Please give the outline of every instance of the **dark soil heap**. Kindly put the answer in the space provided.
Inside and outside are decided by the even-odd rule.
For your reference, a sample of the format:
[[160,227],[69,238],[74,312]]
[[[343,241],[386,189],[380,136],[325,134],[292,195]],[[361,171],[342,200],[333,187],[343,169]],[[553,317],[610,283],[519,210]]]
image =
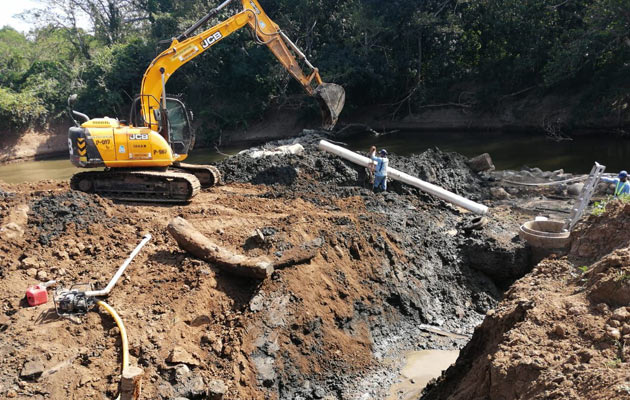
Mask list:
[[29,226],[37,228],[40,234],[39,239],[40,244],[45,245],[49,245],[51,240],[57,236],[68,230],[83,230],[87,228],[92,224],[101,222],[110,227],[114,226],[117,221],[109,219],[102,204],[105,200],[98,197],[90,196],[84,193],[75,191],[71,191],[60,194],[52,194],[39,197],[30,204],[29,222]]

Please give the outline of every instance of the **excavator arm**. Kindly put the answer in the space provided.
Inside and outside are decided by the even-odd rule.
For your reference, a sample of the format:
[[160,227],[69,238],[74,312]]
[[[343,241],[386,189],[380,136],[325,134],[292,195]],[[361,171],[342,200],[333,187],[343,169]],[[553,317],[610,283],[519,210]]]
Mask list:
[[[251,28],[258,43],[266,45],[284,67],[302,86],[308,94],[315,97],[321,105],[324,129],[333,129],[345,102],[345,92],[341,86],[323,82],[318,71],[300,50],[265,13],[257,0],[241,0],[243,10],[218,24],[194,36],[188,36],[234,0],[226,0],[178,37],[174,39],[169,47],[154,59],[144,74],[141,91],[141,110],[146,126],[154,130],[158,130],[157,118],[167,118],[164,112],[154,114],[154,110],[165,110],[166,95],[165,86],[167,81],[178,68],[201,54],[234,32],[246,26]],[[308,76],[299,65],[295,55],[301,58],[312,71]]]

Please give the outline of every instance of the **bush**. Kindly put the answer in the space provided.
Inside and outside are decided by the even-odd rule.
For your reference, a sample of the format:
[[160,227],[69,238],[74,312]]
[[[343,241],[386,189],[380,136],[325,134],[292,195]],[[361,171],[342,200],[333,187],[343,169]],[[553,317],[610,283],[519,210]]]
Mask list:
[[27,128],[44,125],[49,115],[48,110],[43,105],[41,100],[31,93],[27,92],[16,93],[9,89],[0,87],[0,130],[4,132],[16,133]]

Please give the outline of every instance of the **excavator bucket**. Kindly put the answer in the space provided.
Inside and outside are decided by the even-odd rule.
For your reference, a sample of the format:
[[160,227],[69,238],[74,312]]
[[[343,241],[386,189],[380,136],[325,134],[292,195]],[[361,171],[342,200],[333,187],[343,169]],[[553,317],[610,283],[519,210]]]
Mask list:
[[314,96],[319,103],[322,116],[322,127],[326,130],[332,130],[334,127],[345,104],[345,92],[342,86],[332,83],[323,83],[317,87],[314,92]]

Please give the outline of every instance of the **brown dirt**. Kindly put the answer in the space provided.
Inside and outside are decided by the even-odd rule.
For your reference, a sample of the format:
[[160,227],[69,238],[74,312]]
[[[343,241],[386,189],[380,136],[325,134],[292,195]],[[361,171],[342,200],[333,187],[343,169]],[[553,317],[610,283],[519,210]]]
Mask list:
[[[286,357],[295,359],[303,373],[317,374],[323,369],[344,367],[346,373],[366,367],[372,362],[371,343],[367,326],[358,324],[350,330],[339,329],[339,322],[353,318],[355,301],[371,295],[361,281],[375,278],[370,263],[352,258],[344,243],[327,246],[308,264],[286,268],[263,283],[232,277],[182,252],[164,229],[172,216],[183,216],[205,234],[226,247],[251,256],[267,255],[281,247],[296,246],[332,232],[353,236],[354,224],[340,226],[332,222],[339,218],[348,218],[358,224],[365,209],[361,198],[333,200],[335,210],[323,209],[301,199],[263,198],[266,187],[243,184],[232,184],[201,193],[191,205],[170,207],[131,204],[125,205],[76,192],[70,201],[66,183],[45,182],[36,184],[8,185],[3,188],[16,193],[0,203],[0,215],[3,219],[2,242],[0,246],[0,288],[2,292],[0,394],[20,398],[85,399],[111,397],[116,393],[119,379],[120,343],[114,323],[106,313],[89,312],[80,324],[56,317],[52,302],[38,307],[27,307],[23,299],[26,287],[38,282],[37,273],[61,280],[63,285],[90,282],[97,288],[104,287],[118,267],[147,231],[155,237],[139,254],[107,300],[119,313],[127,326],[133,364],[145,368],[144,398],[175,398],[168,383],[175,368],[165,360],[176,345],[186,350],[200,364],[190,368],[207,382],[216,378],[224,379],[229,388],[228,399],[264,398],[251,355],[264,334],[259,315],[247,305],[258,292],[269,294],[277,325],[284,327],[274,332],[271,341],[277,344]],[[17,379],[25,363],[36,358],[43,362],[44,374],[37,380]],[[255,228],[272,227],[277,231],[268,246],[254,246],[250,240]],[[40,216],[47,210],[68,221],[51,226]],[[354,242],[367,256],[373,252],[367,243]],[[25,204],[30,207],[28,224],[23,217]],[[309,353],[315,341],[318,345],[318,353]],[[296,341],[303,342],[301,346],[290,345]],[[337,301],[340,295],[347,301]]]
[[470,342],[462,351],[457,363],[448,370],[439,381],[426,391],[422,399],[590,399],[630,399],[630,306],[630,239],[626,233],[630,217],[630,205],[613,202],[604,216],[591,216],[577,229],[569,257],[544,259],[532,272],[514,284],[496,309],[489,311],[482,325],[477,328]]
[[38,130],[31,130],[21,133],[3,132],[0,135],[0,164],[62,154],[66,152],[68,148],[67,139],[68,126],[64,124],[59,126],[52,126],[46,129]]

